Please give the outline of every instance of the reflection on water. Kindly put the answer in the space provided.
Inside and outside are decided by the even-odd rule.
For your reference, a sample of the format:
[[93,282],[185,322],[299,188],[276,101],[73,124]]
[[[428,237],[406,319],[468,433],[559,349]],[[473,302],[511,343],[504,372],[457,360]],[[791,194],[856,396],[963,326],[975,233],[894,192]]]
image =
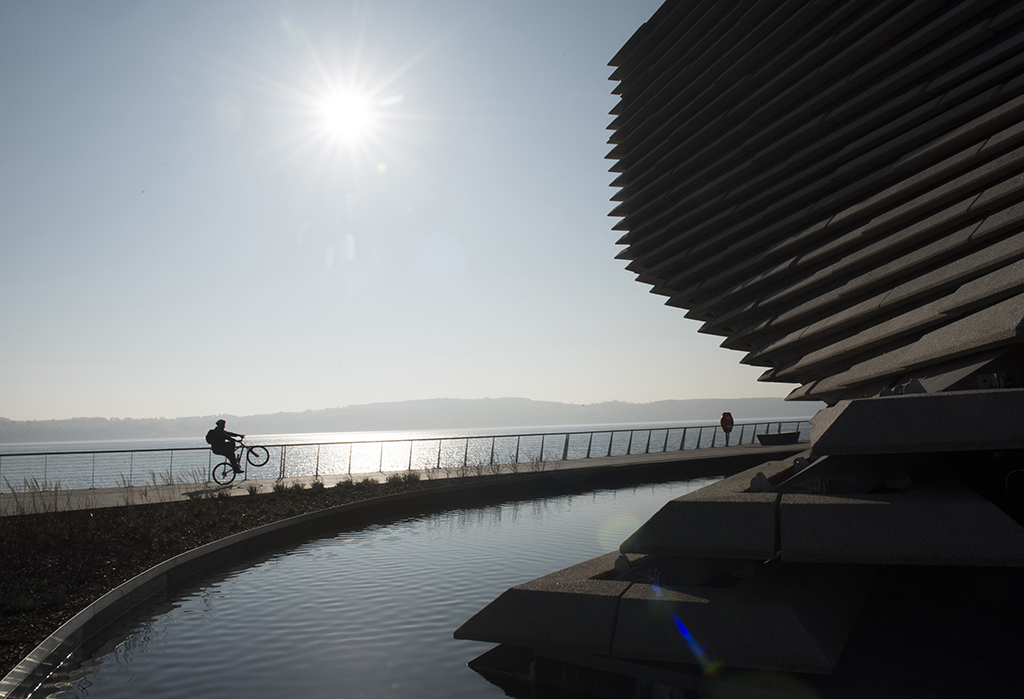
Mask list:
[[38,696],[115,698],[205,696],[285,697],[500,697],[506,695],[464,665],[491,646],[452,638],[452,631],[507,588],[610,551],[667,501],[715,480],[699,480],[632,487],[450,511],[342,533],[265,556],[183,592],[138,620],[82,666],[62,673]]

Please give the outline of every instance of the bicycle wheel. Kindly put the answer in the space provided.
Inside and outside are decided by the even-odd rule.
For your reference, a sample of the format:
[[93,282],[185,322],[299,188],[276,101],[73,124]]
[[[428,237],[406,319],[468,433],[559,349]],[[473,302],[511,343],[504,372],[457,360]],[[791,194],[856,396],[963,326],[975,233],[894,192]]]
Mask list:
[[213,479],[216,483],[223,485],[230,484],[234,479],[236,474],[230,462],[226,461],[213,467],[212,473]]
[[267,463],[269,459],[269,452],[265,447],[259,446],[256,446],[248,448],[246,457],[249,464],[255,467],[260,467]]

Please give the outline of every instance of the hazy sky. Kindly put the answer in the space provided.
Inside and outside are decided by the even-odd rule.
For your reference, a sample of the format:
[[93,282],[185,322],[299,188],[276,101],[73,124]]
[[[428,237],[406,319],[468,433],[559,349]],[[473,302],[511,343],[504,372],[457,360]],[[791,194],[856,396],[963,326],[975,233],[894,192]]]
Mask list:
[[7,2],[0,5],[0,416],[15,419],[266,413],[408,399],[518,396],[575,403],[785,395],[789,386],[755,382],[761,369],[739,365],[740,358],[639,284],[615,257],[607,136],[613,97],[607,62],[660,3],[652,0],[283,2],[229,0],[222,2]]

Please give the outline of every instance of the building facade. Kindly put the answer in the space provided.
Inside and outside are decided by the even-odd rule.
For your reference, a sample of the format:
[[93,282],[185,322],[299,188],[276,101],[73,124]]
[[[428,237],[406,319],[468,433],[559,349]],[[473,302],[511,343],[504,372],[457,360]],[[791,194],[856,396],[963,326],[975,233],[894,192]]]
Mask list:
[[992,381],[1021,386],[1020,326],[1024,318],[1024,58],[1024,5],[1018,2],[791,1],[707,2],[666,2],[612,60],[620,100],[611,122],[618,222],[626,267],[670,305],[703,322],[701,332],[724,336],[723,346],[744,352],[743,363],[766,367],[761,380],[799,383],[789,398],[826,400],[903,392],[988,387]]

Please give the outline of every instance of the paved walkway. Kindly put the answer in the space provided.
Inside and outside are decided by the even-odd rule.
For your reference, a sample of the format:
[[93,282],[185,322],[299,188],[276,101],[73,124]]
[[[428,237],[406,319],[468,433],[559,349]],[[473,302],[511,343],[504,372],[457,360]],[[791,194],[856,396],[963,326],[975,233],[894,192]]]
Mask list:
[[[224,487],[213,482],[202,484],[188,483],[74,490],[58,489],[11,493],[0,493],[0,516],[55,511],[177,501],[204,496],[236,496],[249,494],[251,488],[256,488],[258,492],[270,492],[278,480],[274,478],[238,480]],[[797,445],[775,446],[745,445],[582,459],[567,461],[545,462],[545,471],[595,468],[627,467],[672,462],[695,462],[753,453],[763,454],[765,462],[806,449],[810,444],[803,443]],[[404,471],[376,472],[351,474],[358,481],[369,477],[383,482],[389,475],[409,473]],[[450,477],[445,469],[416,470],[422,479],[444,479]],[[328,488],[350,476],[346,474],[323,474],[320,478]],[[289,486],[296,482],[309,484],[313,477],[284,478],[285,485]],[[520,473],[529,473],[527,464],[520,464]],[[450,475],[475,475],[471,468],[464,473]],[[509,473],[506,466],[502,473]]]

